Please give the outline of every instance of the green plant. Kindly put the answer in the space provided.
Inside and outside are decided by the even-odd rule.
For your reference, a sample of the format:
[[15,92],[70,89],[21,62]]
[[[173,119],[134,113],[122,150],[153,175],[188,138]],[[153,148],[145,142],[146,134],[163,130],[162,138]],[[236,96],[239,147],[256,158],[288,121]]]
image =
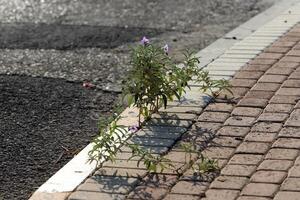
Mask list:
[[167,107],[168,101],[172,101],[175,96],[179,101],[189,87],[189,82],[195,77],[194,81],[200,83],[200,89],[205,92],[210,91],[213,95],[217,95],[222,90],[229,90],[230,84],[225,80],[212,80],[209,76],[208,72],[203,69],[198,67],[199,62],[200,64],[199,58],[195,57],[193,53],[189,51],[184,52],[184,58],[183,65],[176,65],[172,60],[168,52],[169,50],[167,45],[161,47],[151,44],[148,39],[144,37],[142,41],[142,44],[133,49],[131,58],[131,63],[132,67],[126,79],[124,88],[123,89],[123,96],[127,98],[128,106],[136,106],[139,110],[139,125],[141,125],[141,114],[147,119],[162,106]]
[[166,169],[174,168],[174,166],[171,161],[172,160],[167,159],[160,155],[154,155],[149,151],[145,150],[138,145],[134,144],[129,144],[128,146],[132,151],[132,156],[127,160],[131,160],[133,158],[138,157],[139,159],[137,165],[139,166],[142,160],[146,168],[149,172],[158,172],[158,169],[161,173],[162,172]]
[[[142,162],[150,172],[164,171],[165,169],[174,168],[172,162],[160,155],[155,155],[136,144],[131,144],[126,140],[129,136],[140,129],[142,125],[141,120],[142,115],[146,120],[150,118],[153,113],[157,112],[161,106],[167,107],[168,103],[176,98],[180,100],[188,88],[190,89],[189,83],[192,81],[199,83],[200,89],[205,92],[210,92],[213,96],[217,96],[221,91],[226,90],[230,92],[230,85],[228,81],[224,80],[212,80],[209,76],[208,72],[203,69],[198,67],[199,62],[199,58],[195,57],[193,53],[187,50],[184,54],[185,58],[181,65],[176,65],[169,55],[169,49],[167,45],[161,47],[151,44],[149,40],[144,37],[141,42],[142,44],[133,49],[131,60],[132,67],[125,80],[123,91],[123,99],[127,99],[129,106],[134,106],[138,108],[139,112],[138,126],[134,126],[129,128],[121,126],[117,123],[120,118],[117,114],[105,122],[101,123],[100,135],[95,139],[93,148],[89,153],[91,162],[94,160],[103,162],[107,160],[114,161],[118,148],[122,145],[129,147],[132,152],[132,156],[128,159],[139,157],[138,166]],[[185,162],[192,166],[197,166],[198,172],[205,172],[217,169],[217,164],[215,160],[211,160],[206,158],[201,155],[200,151],[196,149],[194,144],[191,142],[182,145],[183,150],[186,152]],[[201,162],[195,164],[191,156],[196,153],[201,159]]]
[[127,139],[128,135],[128,131],[125,126],[121,126],[117,124],[117,123],[120,118],[120,117],[116,112],[112,117],[108,118],[103,118],[101,119],[101,123],[99,124],[100,130],[99,136],[96,137],[93,142],[93,146],[91,150],[89,152],[89,158],[90,162],[93,161],[101,162],[109,160],[114,162],[117,152],[118,148],[122,145],[123,141]]

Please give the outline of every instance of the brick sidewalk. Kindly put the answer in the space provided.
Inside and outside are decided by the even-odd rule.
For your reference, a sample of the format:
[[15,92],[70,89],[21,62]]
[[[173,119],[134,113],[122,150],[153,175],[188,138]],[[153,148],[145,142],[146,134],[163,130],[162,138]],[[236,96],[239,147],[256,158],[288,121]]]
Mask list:
[[[107,163],[73,192],[69,198],[73,200],[116,199],[155,199],[180,200],[184,199],[227,200],[300,200],[300,103],[298,103],[300,96],[300,25],[297,25],[283,37],[279,39],[235,75],[231,82],[233,86],[234,98],[231,102],[225,101],[220,96],[215,103],[198,105],[200,104],[170,108],[167,113],[175,113],[176,118],[172,115],[156,116],[147,126],[134,137],[132,141],[141,144],[155,153],[167,153],[166,157],[174,161],[181,175],[169,170],[161,174],[148,174],[143,166],[136,167],[137,161],[125,161],[130,155],[127,149],[123,148],[123,152],[119,154],[116,163]],[[192,139],[197,142],[198,146],[207,157],[219,160],[219,165],[222,169],[219,174],[213,173],[197,176],[190,167],[184,164],[184,153],[178,148],[178,144]],[[198,159],[195,154],[194,161]]]

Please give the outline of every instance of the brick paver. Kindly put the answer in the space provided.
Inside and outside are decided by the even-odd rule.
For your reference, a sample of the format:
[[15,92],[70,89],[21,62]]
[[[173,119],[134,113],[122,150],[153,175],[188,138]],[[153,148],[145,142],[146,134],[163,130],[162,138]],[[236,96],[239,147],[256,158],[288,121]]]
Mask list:
[[[139,143],[147,149],[152,149],[156,153],[164,153],[166,157],[175,163],[177,171],[168,170],[162,173],[150,174],[145,171],[143,164],[137,167],[137,160],[126,162],[124,158],[128,157],[128,150],[119,155],[115,163],[106,163],[91,177],[84,182],[75,192],[71,194],[70,199],[112,199],[187,199],[224,200],[300,200],[300,103],[296,103],[300,100],[300,28],[298,24],[294,29],[274,43],[256,58],[243,67],[231,80],[233,95],[231,100],[224,99],[224,94],[208,105],[199,102],[194,104],[176,105],[169,106],[167,110],[162,110],[165,116],[155,115],[153,120],[130,141]],[[212,172],[200,175],[194,172],[190,165],[184,163],[185,153],[179,148],[179,144],[192,141],[205,157],[219,160],[220,171]],[[201,162],[197,155],[193,153],[191,162]],[[169,113],[178,114],[175,118]],[[95,179],[96,175],[100,179]]]

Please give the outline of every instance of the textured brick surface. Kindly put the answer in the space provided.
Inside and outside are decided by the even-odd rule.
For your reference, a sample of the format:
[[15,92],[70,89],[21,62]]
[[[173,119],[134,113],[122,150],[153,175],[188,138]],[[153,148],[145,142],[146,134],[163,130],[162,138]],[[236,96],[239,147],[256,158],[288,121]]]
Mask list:
[[293,162],[289,160],[265,160],[259,165],[258,170],[269,170],[284,171],[288,171],[288,169],[292,166]]
[[253,174],[250,180],[252,182],[270,183],[280,184],[285,178],[287,174],[286,172],[278,171],[257,171],[257,172]]
[[250,183],[242,190],[241,194],[243,195],[258,196],[269,197],[273,197],[278,189],[279,187],[279,186],[275,184],[259,183]]
[[274,141],[276,137],[276,133],[272,133],[258,132],[251,132],[245,137],[245,141],[260,142],[270,142]]
[[292,191],[296,191],[300,192],[300,178],[287,178],[283,183],[281,187],[281,190]]
[[237,107],[232,111],[232,115],[241,116],[257,117],[262,111],[262,109],[261,108],[245,107]]
[[267,108],[266,106],[265,112],[269,112],[274,113],[278,112],[279,113],[291,113],[289,112],[293,109],[293,105],[289,104],[268,104]]
[[265,75],[261,77],[258,82],[265,83],[280,83],[284,82],[284,81],[287,77],[288,76],[280,75]]
[[281,127],[282,129],[282,124],[280,123],[263,122],[262,122],[260,122],[256,123],[252,128],[252,131],[257,132],[276,132],[280,131]]
[[291,192],[283,191],[279,191],[276,195],[274,199],[275,200],[299,200],[299,192]]
[[249,178],[243,177],[225,176],[221,176],[217,178],[211,183],[210,188],[217,189],[235,189],[239,190],[243,188],[243,186],[247,183],[248,179]]
[[299,150],[293,149],[284,149],[278,148],[274,148],[272,149],[267,153],[266,158],[267,159],[272,159],[289,160],[294,160],[297,156],[299,152]]
[[258,163],[262,160],[263,156],[262,155],[252,154],[235,154],[231,159],[229,162],[229,164],[236,164],[243,165],[241,164],[250,165],[258,165]]
[[238,104],[240,106],[250,107],[265,108],[266,104],[267,106],[268,101],[267,99],[257,98],[245,98],[241,100]]
[[257,166],[249,165],[226,165],[221,172],[222,175],[237,176],[241,176],[250,177],[253,172],[255,171],[256,167]]
[[[138,158],[127,163],[126,159],[131,155],[130,149],[122,147],[123,152],[117,155],[116,163],[107,162],[90,178],[75,191],[69,198],[74,199],[160,199],[174,200],[178,199],[229,200],[300,200],[300,100],[300,24],[289,33],[275,42],[262,53],[241,68],[231,81],[233,96],[224,91],[214,102],[206,106],[208,101],[198,100],[199,96],[197,92],[188,93],[188,99],[181,102],[171,102],[167,109],[161,109],[161,114],[154,114],[152,120],[129,141],[141,144],[145,148],[153,151],[153,155],[163,154],[165,159],[170,159],[178,170],[168,169],[161,173],[151,174],[147,172],[143,163],[137,167]],[[179,145],[192,141],[195,148],[206,158],[218,160],[219,170],[199,174],[196,163],[204,164],[203,158],[194,152],[187,164],[187,155]],[[264,40],[256,40],[257,43]],[[234,73],[230,71],[230,76]]]
[[261,154],[265,154],[269,148],[269,144],[268,143],[252,142],[243,142],[237,149],[236,151],[239,153]]

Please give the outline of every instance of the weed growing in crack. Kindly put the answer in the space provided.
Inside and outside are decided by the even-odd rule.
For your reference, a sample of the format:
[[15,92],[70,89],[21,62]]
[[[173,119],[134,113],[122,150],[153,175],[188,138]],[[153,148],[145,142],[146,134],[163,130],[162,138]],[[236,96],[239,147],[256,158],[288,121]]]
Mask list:
[[[100,134],[94,141],[93,149],[89,153],[90,161],[95,161],[102,163],[107,160],[114,161],[118,150],[122,146],[126,146],[132,151],[132,155],[128,160],[135,158],[139,158],[137,164],[138,166],[142,162],[149,172],[161,172],[167,169],[175,169],[174,163],[162,155],[157,155],[145,149],[139,145],[130,143],[127,139],[140,129],[143,125],[142,118],[146,121],[151,118],[151,115],[158,112],[161,107],[166,108],[169,101],[173,101],[174,99],[181,100],[183,96],[190,87],[191,82],[197,83],[201,91],[208,93],[214,97],[218,96],[222,90],[231,92],[228,80],[213,80],[209,77],[209,73],[202,68],[198,68],[199,60],[192,52],[188,51],[184,52],[184,59],[181,65],[176,65],[172,60],[169,54],[169,46],[157,46],[153,44],[146,37],[142,37],[141,44],[132,50],[131,63],[132,67],[125,80],[123,86],[123,99],[126,99],[128,105],[138,109],[138,126],[128,127],[118,125],[119,115],[115,115],[104,124],[101,128]],[[193,143],[182,145],[182,148],[186,153],[185,163],[201,173],[217,170],[217,161],[206,158],[201,154],[199,150],[195,149]],[[192,158],[192,154],[196,154],[200,158],[200,162],[195,162]]]

